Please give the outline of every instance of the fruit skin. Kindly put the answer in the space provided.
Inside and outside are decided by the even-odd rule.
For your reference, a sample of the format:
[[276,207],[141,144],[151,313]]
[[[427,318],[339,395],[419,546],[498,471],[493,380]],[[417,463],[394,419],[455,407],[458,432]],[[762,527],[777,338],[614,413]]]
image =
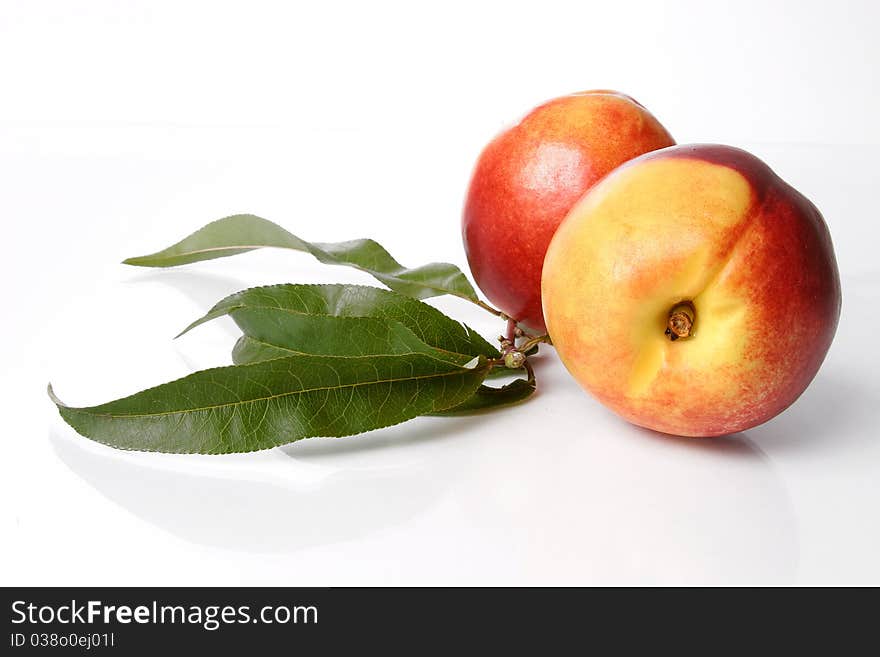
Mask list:
[[[841,305],[839,274],[828,228],[816,207],[753,155],[739,149],[715,145],[676,146],[651,153],[623,165],[600,182],[573,208],[551,242],[544,265],[542,286],[545,316],[553,343],[566,367],[580,384],[611,409],[632,423],[662,432],[687,436],[717,436],[745,430],[771,419],[795,401],[815,376],[834,337]],[[673,342],[663,334],[671,307],[690,299],[696,314],[693,335]]]
[[614,91],[595,90],[568,95],[550,101],[534,109],[516,125],[502,132],[484,149],[477,162],[470,184],[463,213],[462,234],[470,268],[478,285],[490,300],[507,314],[538,330],[544,331],[540,294],[541,269],[547,247],[557,227],[574,204],[590,186],[616,167],[638,155],[675,144],[669,133],[644,107],[628,96]]

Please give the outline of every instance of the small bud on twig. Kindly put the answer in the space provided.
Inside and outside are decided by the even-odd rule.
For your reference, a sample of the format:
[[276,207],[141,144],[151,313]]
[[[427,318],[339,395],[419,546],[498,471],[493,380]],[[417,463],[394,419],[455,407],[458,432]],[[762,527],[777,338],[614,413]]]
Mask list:
[[511,350],[504,354],[504,363],[507,368],[516,369],[522,368],[526,361],[526,356],[523,352],[516,350]]

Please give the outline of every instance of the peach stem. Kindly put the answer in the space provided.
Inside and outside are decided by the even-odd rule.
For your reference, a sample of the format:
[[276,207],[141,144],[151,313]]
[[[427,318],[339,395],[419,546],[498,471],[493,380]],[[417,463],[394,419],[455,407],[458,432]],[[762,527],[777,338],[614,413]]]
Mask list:
[[512,319],[507,319],[507,326],[506,339],[513,344],[517,336],[516,333],[517,328],[517,324],[516,320]]
[[690,302],[684,302],[678,304],[671,309],[668,319],[665,334],[669,336],[670,340],[674,341],[680,338],[685,338],[691,335],[695,318],[695,310],[693,306]]

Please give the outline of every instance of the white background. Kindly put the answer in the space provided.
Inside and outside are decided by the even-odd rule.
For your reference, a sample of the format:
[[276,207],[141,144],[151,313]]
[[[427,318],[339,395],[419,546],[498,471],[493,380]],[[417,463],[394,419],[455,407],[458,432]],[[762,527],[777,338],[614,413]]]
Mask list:
[[[658,583],[880,584],[880,382],[877,237],[880,128],[878,5],[872,2],[640,2],[426,3],[20,2],[0,3],[0,203],[3,283],[0,460],[0,584],[535,584]],[[258,283],[370,280],[356,272],[321,266],[302,254],[263,252],[162,272],[125,268],[119,260],[163,247],[212,219],[247,210],[275,220],[309,240],[375,237],[408,266],[439,259],[465,265],[459,234],[460,209],[471,166],[493,133],[548,97],[588,88],[614,88],[631,94],[650,108],[680,142],[716,141],[750,148],[821,207],[835,240],[845,304],[836,340],[815,382],[792,408],[766,425],[727,439],[700,441],[664,437],[626,425],[581,391],[548,349],[537,364],[541,392],[530,402],[507,412],[461,419],[423,419],[355,438],[310,440],[272,451],[228,458],[121,453],[80,438],[62,422],[44,393],[47,381],[73,406],[102,402],[227,360],[235,333],[230,323],[215,322],[175,342],[170,337],[224,295]],[[462,301],[440,299],[436,304],[493,337],[501,327]]]

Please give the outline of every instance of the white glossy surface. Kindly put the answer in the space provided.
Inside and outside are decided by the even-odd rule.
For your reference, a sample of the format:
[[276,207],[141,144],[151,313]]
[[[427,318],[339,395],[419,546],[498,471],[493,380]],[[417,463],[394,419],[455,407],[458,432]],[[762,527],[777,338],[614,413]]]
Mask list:
[[[106,6],[66,20],[118,49],[104,64],[112,74],[132,65],[144,88],[125,78],[118,95],[101,84],[101,70],[77,68],[86,96],[38,109],[27,90],[36,77],[3,70],[0,77],[9,100],[0,110],[0,210],[3,214],[2,447],[0,462],[0,584],[365,584],[880,583],[880,362],[876,337],[880,316],[877,211],[877,146],[875,90],[855,89],[851,98],[785,108],[785,96],[808,100],[830,79],[822,65],[780,81],[750,58],[752,88],[739,88],[733,109],[697,88],[716,79],[707,62],[698,70],[675,40],[657,56],[680,73],[664,87],[633,55],[609,62],[600,79],[571,60],[574,50],[545,35],[547,49],[515,76],[504,68],[494,93],[482,91],[483,72],[452,52],[441,76],[432,46],[375,18],[367,56],[373,86],[347,77],[342,63],[367,42],[347,27],[335,59],[312,61],[299,90],[274,86],[284,67],[244,48],[237,69],[203,60],[205,95],[189,94],[185,74],[195,65],[180,36],[198,24],[196,13],[165,24],[165,7],[115,20]],[[63,400],[78,405],[104,401],[226,361],[236,333],[230,322],[216,321],[172,343],[171,336],[224,295],[243,287],[284,281],[371,281],[354,271],[325,267],[301,254],[263,252],[162,272],[122,267],[120,259],[164,246],[210,220],[241,210],[259,213],[312,240],[376,237],[407,265],[442,259],[464,265],[457,220],[471,165],[481,146],[503,122],[548,96],[574,88],[611,85],[633,93],[650,107],[681,142],[713,138],[750,148],[820,206],[832,230],[843,280],[844,308],[838,336],[816,381],[790,410],[763,426],[729,439],[698,441],[665,437],[626,425],[582,392],[547,349],[537,363],[541,394],[514,410],[464,419],[425,418],[360,437],[311,440],[267,452],[225,458],[121,453],[80,438],[62,422],[44,393],[50,379]],[[24,3],[7,12],[0,54],[45,30],[65,41],[66,31]],[[865,2],[862,19],[837,28],[841,46],[822,41],[831,58],[863,51],[851,66],[873,72],[878,51],[861,43],[874,9]],[[262,89],[294,114],[285,122],[276,102],[264,113],[238,98],[212,118],[206,102],[238,84],[251,93]],[[483,67],[497,48],[513,47],[480,13],[464,29],[485,35],[480,48],[464,38],[462,47]],[[163,53],[151,77],[140,67],[146,21],[169,39],[183,70]],[[277,9],[256,14],[241,43],[255,47],[292,17]],[[491,337],[501,329],[492,318],[456,299],[434,302]],[[785,46],[806,49],[823,16],[809,4],[800,38],[784,32]],[[781,48],[762,38],[785,18],[768,10],[771,23],[743,33],[767,57]],[[39,57],[32,72],[46,74],[37,98],[56,82],[66,89],[70,60],[53,73]],[[423,69],[433,73],[434,105],[419,78],[411,94],[394,86]],[[394,38],[410,50],[402,70],[378,66],[392,61]],[[98,57],[94,39],[68,56],[84,65]],[[270,41],[267,47],[293,61],[300,45]],[[690,5],[680,8],[682,37],[696,20]],[[715,63],[735,79],[742,71],[722,53]],[[640,23],[645,48],[661,43]],[[741,105],[761,104],[761,113],[743,118]],[[225,29],[236,26],[236,15],[219,12]],[[846,110],[856,117],[850,122],[826,120]],[[339,89],[354,84],[343,112]],[[742,30],[747,17],[742,8],[732,20]],[[178,111],[164,94],[182,94]],[[519,31],[529,21],[505,17]]]

